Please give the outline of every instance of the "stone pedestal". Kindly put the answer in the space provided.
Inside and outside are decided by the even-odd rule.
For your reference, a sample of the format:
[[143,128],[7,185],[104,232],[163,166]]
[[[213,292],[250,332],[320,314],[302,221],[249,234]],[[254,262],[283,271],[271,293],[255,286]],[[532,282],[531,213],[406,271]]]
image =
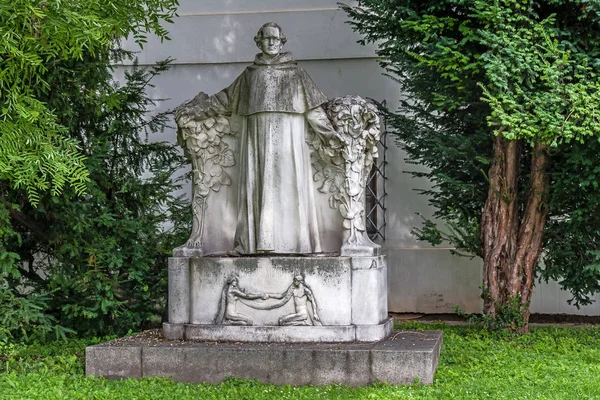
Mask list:
[[[431,382],[439,354],[442,333],[398,341],[389,338],[393,325],[387,314],[387,267],[380,246],[368,239],[364,190],[377,153],[380,131],[377,106],[355,95],[328,100],[303,70],[295,64],[290,53],[280,52],[285,40],[279,25],[269,22],[260,28],[254,40],[262,52],[231,86],[212,96],[202,92],[175,110],[179,142],[192,165],[192,231],[185,245],[175,250],[169,261],[168,321],[162,331],[169,341],[163,347],[125,345],[120,349],[98,346],[87,348],[87,373],[112,377],[170,376],[177,380],[218,382],[228,375],[282,384],[324,384],[337,382],[358,385],[380,380],[392,383],[411,383],[416,376],[423,382]],[[211,254],[251,254],[244,257],[215,257]],[[307,253],[304,257],[280,256],[276,253]],[[322,256],[322,252],[342,254],[336,257]],[[177,340],[184,340],[181,348],[173,348]]]
[[[420,383],[431,384],[438,363],[442,341],[442,331],[416,332],[393,332],[393,321],[387,317],[386,266],[384,256],[362,257],[184,257],[172,257],[169,261],[169,322],[164,324],[162,332],[149,332],[86,348],[86,374],[111,378],[169,377],[176,381],[218,383],[229,377],[258,380],[266,383],[300,385],[323,385],[336,383],[358,386],[380,381],[392,384],[411,384],[417,379]],[[312,310],[304,325],[294,326],[279,325],[284,317],[298,312],[303,303],[285,295],[291,293],[307,303]],[[220,313],[228,294],[237,293],[236,297],[228,299],[235,303],[235,312],[253,325],[235,325]],[[279,297],[283,299],[274,307],[267,306]]]
[[376,382],[386,382],[390,384],[413,384],[417,378],[420,384],[432,384],[434,375],[439,359],[442,337],[442,331],[395,331],[388,339],[374,343],[301,344],[271,343],[224,343],[163,340],[157,337],[133,336],[86,348],[86,374],[114,379],[150,377],[165,377],[182,382],[203,382],[218,383],[229,377],[258,380],[265,383],[296,385],[325,385],[337,383],[354,386],[367,385]]
[[[169,259],[169,290],[168,323],[164,324],[165,338],[174,339],[255,342],[366,342],[382,340],[390,334],[393,325],[387,316],[387,270],[384,256],[362,257],[273,257],[173,257]],[[279,326],[279,318],[296,313],[293,298],[277,308],[267,309],[274,301],[269,299],[238,300],[235,305],[236,312],[246,317],[252,325],[238,326],[233,321],[217,321],[228,279],[236,276],[238,288],[246,293],[280,295],[294,287],[294,277],[301,276],[306,287],[310,289],[317,310],[319,323],[312,323],[313,317],[300,326]],[[307,308],[312,311],[312,303]]]

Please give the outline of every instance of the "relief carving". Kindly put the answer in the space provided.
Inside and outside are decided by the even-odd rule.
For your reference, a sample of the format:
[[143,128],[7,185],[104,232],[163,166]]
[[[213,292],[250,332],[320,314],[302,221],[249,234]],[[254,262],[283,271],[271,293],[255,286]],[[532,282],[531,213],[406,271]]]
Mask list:
[[[300,274],[294,277],[292,285],[283,294],[269,294],[270,297],[282,300],[282,305],[287,303],[293,297],[295,313],[285,315],[279,318],[278,322],[280,326],[285,326],[322,325],[317,310],[317,304],[311,289],[304,281],[304,279]],[[311,303],[311,312],[309,312],[307,302]]]
[[335,98],[326,105],[327,114],[338,134],[343,138],[344,142],[331,141],[327,144],[314,135],[308,143],[313,150],[312,164],[314,171],[313,179],[320,184],[318,190],[329,195],[329,206],[338,210],[344,220],[343,225],[345,233],[340,255],[379,255],[380,247],[369,239],[366,232],[365,189],[369,172],[377,155],[377,146],[380,136],[380,124],[376,106],[358,96],[347,96],[340,98]]
[[[258,310],[272,310],[283,307],[293,298],[294,312],[283,316],[278,319],[278,325],[283,326],[318,326],[322,325],[318,312],[317,305],[312,289],[305,283],[304,278],[300,275],[295,276],[292,283],[284,293],[250,293],[239,286],[239,277],[233,273],[227,280],[223,288],[217,313],[214,320],[214,324],[253,325],[252,318],[237,311],[236,305],[238,301],[251,308]],[[276,299],[276,302],[263,302],[268,299]]]
[[207,200],[211,192],[218,192],[222,186],[228,186],[232,184],[232,179],[225,169],[235,165],[234,153],[227,143],[222,140],[224,136],[236,134],[231,130],[230,119],[225,115],[216,115],[201,120],[195,119],[190,111],[207,100],[209,96],[201,91],[195,98],[177,108],[175,114],[178,127],[178,143],[184,150],[185,155],[192,163],[192,201],[193,221],[192,232],[185,246],[191,248],[202,250],[202,238],[204,227],[204,217],[207,205]]
[[[227,280],[221,295],[218,311],[214,321],[215,324],[223,324],[227,323],[233,325],[243,325],[248,326],[253,325],[253,321],[251,317],[238,312],[236,306],[238,301],[245,300],[267,299],[269,296],[264,293],[247,293],[243,288],[239,287],[239,279],[236,274],[232,274]],[[246,302],[243,303],[252,307],[252,305]]]

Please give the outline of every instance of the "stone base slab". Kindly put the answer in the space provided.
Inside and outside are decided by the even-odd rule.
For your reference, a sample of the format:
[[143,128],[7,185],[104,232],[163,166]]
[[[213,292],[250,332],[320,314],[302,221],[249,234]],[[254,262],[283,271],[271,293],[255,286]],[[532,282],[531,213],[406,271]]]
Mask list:
[[174,324],[163,323],[163,335],[170,340],[192,340],[215,341],[248,342],[291,343],[304,343],[315,342],[319,343],[334,342],[372,342],[384,339],[391,334],[393,327],[393,319],[388,319],[384,323],[377,325],[320,326],[248,326],[214,325]]
[[388,339],[371,344],[351,343],[292,344],[280,343],[225,343],[158,340],[154,338],[126,338],[86,348],[86,374],[111,378],[171,377],[174,381],[196,383],[205,382],[218,383],[229,377],[258,380],[264,383],[299,385],[326,385],[336,383],[354,386],[363,386],[378,381],[394,384],[412,384],[417,378],[420,383],[431,384],[438,364],[443,335],[441,331],[395,331]]

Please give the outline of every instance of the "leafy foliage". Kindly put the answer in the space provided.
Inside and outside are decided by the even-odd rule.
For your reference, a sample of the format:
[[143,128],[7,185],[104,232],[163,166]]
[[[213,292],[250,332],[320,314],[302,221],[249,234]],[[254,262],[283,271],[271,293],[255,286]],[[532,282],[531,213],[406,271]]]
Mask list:
[[80,195],[76,188],[67,187],[59,194],[48,192],[40,196],[37,207],[31,205],[26,191],[10,189],[8,182],[0,182],[2,207],[10,215],[10,223],[3,237],[5,248],[2,258],[9,259],[5,266],[4,281],[14,295],[22,297],[29,291],[46,294],[44,311],[60,325],[84,335],[101,335],[109,332],[122,333],[159,320],[165,306],[167,258],[172,248],[183,242],[186,229],[187,204],[175,195],[180,185],[174,174],[182,167],[183,160],[174,144],[147,141],[147,135],[163,129],[169,117],[167,113],[148,114],[157,102],[146,94],[153,78],[168,67],[167,61],[148,70],[135,66],[125,74],[125,83],[120,87],[113,82],[108,57],[87,55],[85,62],[64,62],[47,79],[61,96],[49,96],[45,101],[55,110],[61,122],[81,145],[80,152],[85,155],[85,168],[90,172],[85,195]]
[[518,219],[523,215],[530,182],[531,147],[534,142],[549,146],[550,158],[546,177],[550,186],[546,204],[549,220],[544,231],[543,256],[544,266],[537,272],[543,279],[557,279],[565,289],[571,290],[576,305],[590,303],[592,295],[600,290],[599,244],[600,230],[597,208],[600,197],[597,181],[600,92],[600,2],[579,0],[518,1],[514,0],[472,0],[410,1],[360,0],[357,6],[344,6],[355,29],[364,34],[363,43],[372,42],[377,44],[382,66],[399,85],[404,96],[398,114],[390,114],[390,120],[410,161],[427,166],[429,170],[412,173],[433,181],[433,189],[423,191],[436,210],[434,217],[445,222],[446,227],[439,227],[436,221],[426,220],[415,232],[419,238],[437,244],[448,240],[461,254],[483,256],[480,223],[489,188],[487,172],[492,162],[493,135],[519,141],[520,155],[517,179]]
[[165,306],[166,280],[166,260],[171,248],[183,241],[181,233],[186,227],[187,206],[175,194],[181,182],[173,177],[182,165],[182,157],[172,144],[148,141],[148,135],[162,130],[170,117],[166,112],[149,116],[157,103],[147,93],[151,79],[168,67],[168,61],[149,69],[132,68],[119,85],[114,81],[112,66],[131,54],[113,50],[123,38],[130,37],[142,46],[148,33],[168,40],[163,23],[170,22],[176,11],[178,0],[90,0],[70,2],[35,0],[16,0],[0,4],[0,185],[0,294],[4,320],[3,337],[26,340],[60,337],[70,332],[87,335],[114,332],[122,333],[159,320]]
[[80,149],[81,143],[71,136],[53,107],[45,101],[57,89],[48,78],[56,72],[57,63],[84,62],[88,56],[94,57],[104,55],[114,46],[115,42],[131,35],[142,45],[147,33],[154,33],[163,38],[167,38],[162,22],[172,20],[178,4],[177,0],[112,0],[108,2],[96,0],[73,1],[14,0],[0,2],[0,85],[0,179],[9,183],[12,188],[25,190],[31,202],[37,204],[43,191],[50,190],[53,196],[57,196],[66,184],[70,184],[78,194],[84,193],[89,178]]
[[511,297],[506,303],[502,303],[492,298],[485,289],[482,294],[482,298],[488,298],[489,301],[495,302],[496,313],[492,315],[482,314],[475,314],[467,315],[464,311],[456,306],[455,311],[458,315],[465,317],[469,323],[479,326],[483,329],[490,332],[506,332],[512,334],[518,334],[522,333],[522,329],[528,322],[525,317],[529,304],[523,305],[519,294]]
[[17,339],[28,342],[34,340],[61,339],[66,339],[66,334],[74,332],[59,325],[54,317],[45,313],[48,306],[49,295],[35,293],[25,297],[17,296],[11,291],[4,288],[0,287],[0,342],[12,341]]

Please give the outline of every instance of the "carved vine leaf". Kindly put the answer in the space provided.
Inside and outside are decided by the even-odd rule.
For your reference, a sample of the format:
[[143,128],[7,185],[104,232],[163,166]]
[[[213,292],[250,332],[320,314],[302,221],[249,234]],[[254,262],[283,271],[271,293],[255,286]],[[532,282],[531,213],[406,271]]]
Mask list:
[[177,120],[180,144],[184,146],[187,156],[192,159],[195,182],[195,197],[206,198],[211,191],[218,192],[222,186],[228,186],[232,184],[231,176],[223,169],[235,165],[234,153],[222,139],[226,135],[233,135],[228,116],[216,116],[201,120],[195,120],[187,114],[181,112]]
[[202,250],[202,240],[204,224],[204,215],[207,205],[207,199],[211,192],[218,192],[222,186],[228,186],[232,185],[232,178],[224,169],[235,164],[234,153],[223,139],[227,135],[234,135],[230,119],[224,115],[213,115],[211,108],[211,99],[206,93],[200,92],[196,97],[175,109],[175,117],[178,128],[177,135],[178,144],[182,147],[186,156],[192,163],[193,189],[193,199],[192,203],[193,219],[192,232],[185,246]]
[[314,180],[322,184],[317,189],[323,193],[330,193],[329,204],[331,208],[338,209],[344,220],[344,228],[365,231],[365,216],[363,198],[367,176],[377,156],[377,145],[380,133],[377,110],[374,105],[357,96],[345,96],[347,97],[333,99],[325,106],[328,116],[337,132],[346,140],[347,144],[339,147],[331,143],[326,146],[313,134],[308,141],[309,145],[313,151],[312,156],[312,162],[315,172],[313,176]]

